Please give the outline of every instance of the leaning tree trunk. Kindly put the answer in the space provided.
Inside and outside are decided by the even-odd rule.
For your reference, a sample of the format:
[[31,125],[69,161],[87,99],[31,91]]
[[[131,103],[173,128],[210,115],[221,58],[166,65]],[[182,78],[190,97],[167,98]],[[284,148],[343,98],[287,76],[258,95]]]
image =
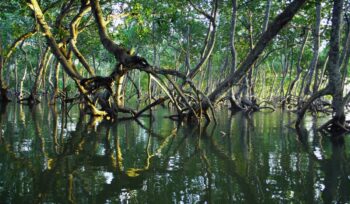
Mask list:
[[[228,89],[232,87],[232,85],[238,83],[246,74],[254,63],[259,57],[263,51],[266,47],[271,41],[279,32],[293,17],[306,1],[307,0],[295,0],[287,6],[285,10],[275,18],[275,19],[268,27],[268,28],[260,38],[253,50],[249,53],[245,60],[241,63],[240,67],[234,72],[229,75],[223,82],[219,84],[217,88],[208,96],[211,102],[214,103],[218,101],[223,93],[225,93]],[[205,109],[209,108],[209,104],[206,101],[202,103],[202,108]]]

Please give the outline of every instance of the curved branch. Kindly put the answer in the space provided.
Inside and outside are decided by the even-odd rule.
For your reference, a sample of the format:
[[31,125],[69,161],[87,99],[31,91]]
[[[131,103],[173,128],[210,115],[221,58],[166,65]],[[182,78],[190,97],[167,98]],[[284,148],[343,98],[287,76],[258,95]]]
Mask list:
[[92,12],[95,18],[95,20],[97,24],[99,36],[102,43],[105,48],[106,49],[115,56],[118,61],[122,64],[126,65],[128,61],[130,61],[131,56],[129,55],[127,50],[115,43],[109,36],[107,32],[105,19],[104,21],[103,16],[103,15],[99,2],[99,0],[91,0],[91,2]]
[[331,92],[329,88],[330,87],[327,87],[317,92],[310,97],[306,103],[298,112],[298,116],[296,122],[296,127],[300,127],[299,126],[307,110],[314,100],[315,100],[323,96],[330,94]]
[[9,49],[5,57],[4,58],[4,63],[3,61],[4,65],[5,65],[7,61],[11,56],[18,45],[23,41],[28,38],[29,38],[35,34],[38,30],[39,29],[35,28],[33,30],[26,33],[17,38],[12,44]]
[[[215,22],[215,21],[212,15],[210,15],[203,10],[204,9],[199,8],[190,0],[188,0],[188,1],[193,8],[198,12],[203,15],[208,19],[213,22]],[[217,0],[215,0],[216,2],[217,5]]]
[[33,11],[35,16],[41,27],[42,28],[49,45],[53,53],[62,65],[62,66],[67,74],[74,79],[79,79],[79,80],[83,78],[80,74],[74,71],[75,70],[72,63],[67,60],[65,53],[62,52],[59,47],[55,39],[52,34],[49,26],[46,21],[45,22],[44,16],[38,3],[37,0],[27,0],[29,6]]
[[90,11],[91,9],[90,5],[84,4],[84,2],[83,1],[80,9],[78,13],[73,19],[70,24],[70,30],[71,38],[70,42],[71,48],[73,52],[76,56],[80,62],[89,73],[91,76],[95,76],[95,74],[93,69],[88,63],[84,56],[81,53],[77,47],[76,44],[79,31],[78,29],[80,22],[84,15]]

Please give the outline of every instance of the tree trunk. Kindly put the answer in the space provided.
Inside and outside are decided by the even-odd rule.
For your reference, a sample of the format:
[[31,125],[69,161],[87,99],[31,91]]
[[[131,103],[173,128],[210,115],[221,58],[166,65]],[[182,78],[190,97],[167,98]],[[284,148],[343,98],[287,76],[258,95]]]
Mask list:
[[8,102],[9,100],[7,96],[7,88],[3,82],[2,76],[4,65],[5,60],[4,58],[2,46],[2,39],[0,34],[0,101],[3,102]]
[[340,29],[342,14],[343,0],[334,0],[332,15],[332,22],[330,42],[330,49],[328,55],[327,69],[329,78],[327,87],[313,94],[299,112],[298,117],[296,123],[297,128],[300,124],[302,119],[306,111],[313,101],[322,96],[327,95],[332,95],[332,105],[333,109],[332,126],[332,131],[336,132],[339,130],[344,130],[345,125],[345,121],[344,102],[346,102],[346,96],[343,100],[343,90],[341,78],[339,58],[340,56],[339,49],[340,33]]
[[26,65],[24,71],[23,76],[19,83],[19,91],[18,100],[21,100],[23,97],[23,88],[24,82],[26,78],[27,72],[27,67]]
[[80,9],[77,15],[75,16],[70,24],[70,30],[71,38],[70,42],[71,48],[73,52],[80,62],[88,72],[90,75],[91,76],[95,76],[95,74],[94,69],[90,66],[85,58],[81,53],[77,47],[76,44],[79,31],[78,29],[79,27],[80,22],[84,15],[91,10],[91,7],[89,5],[84,3],[84,1],[82,1],[82,4]]
[[83,78],[80,74],[75,71],[74,65],[65,57],[69,55],[63,51],[65,50],[59,48],[59,47],[55,39],[52,34],[49,26],[46,22],[44,18],[44,16],[38,3],[37,0],[30,0],[30,6],[32,10],[33,10],[37,20],[42,28],[43,31],[50,47],[53,53],[62,65],[62,66],[68,75],[74,79],[78,80]]
[[38,102],[39,102],[37,95],[38,89],[40,88],[42,80],[42,76],[47,63],[50,59],[50,51],[49,47],[47,47],[44,52],[41,56],[39,60],[39,64],[37,70],[36,69],[35,81],[32,87],[31,93],[30,94],[28,98],[21,100],[27,100],[28,102],[28,104],[35,104]]
[[[323,65],[318,72],[320,72],[319,74],[315,75],[314,85],[313,90],[314,93],[318,91],[318,90],[322,85],[323,80],[325,71],[328,63],[329,57],[328,55]],[[320,75],[319,77],[317,76]]]
[[124,106],[124,100],[123,85],[126,74],[122,74],[123,70],[123,66],[121,65],[117,68],[119,73],[115,76],[116,90],[114,97],[116,104],[118,108],[123,108]]
[[236,0],[232,0],[232,10],[231,23],[230,40],[230,48],[232,57],[231,64],[231,73],[234,73],[236,69],[237,59],[237,55],[235,45],[235,38],[236,22],[237,8],[237,4]]
[[292,82],[290,84],[287,91],[286,98],[286,102],[289,103],[290,103],[291,98],[293,89],[297,81],[299,80],[301,72],[302,72],[301,63],[302,58],[303,56],[304,50],[309,34],[309,30],[307,29],[305,29],[306,31],[304,39],[300,48],[297,64],[296,69],[296,76]]
[[263,32],[265,32],[268,26],[269,19],[271,6],[272,2],[272,0],[267,0],[266,8],[265,13],[264,21],[263,26]]
[[118,60],[120,64],[122,64],[124,69],[136,68],[138,67],[143,68],[149,64],[145,65],[146,60],[138,56],[134,56],[130,51],[115,43],[109,36],[107,32],[106,23],[103,17],[102,9],[101,9],[100,5],[99,0],[90,0],[93,15],[97,24],[100,40],[107,51],[114,55],[114,57]]
[[[306,1],[307,0],[295,0],[287,6],[285,10],[275,18],[275,19],[268,27],[268,28],[260,38],[253,50],[249,53],[245,60],[241,63],[240,67],[234,72],[232,73],[221,83],[218,86],[209,96],[210,101],[213,103],[217,102],[221,95],[227,91],[232,85],[237,83],[244,77],[251,67],[261,54],[266,47],[271,41],[279,32],[293,17]],[[201,106],[205,109],[209,108],[209,102],[204,102]]]
[[[255,96],[254,89],[254,83],[256,82],[253,82],[253,72],[257,71],[256,70],[255,62],[251,67],[251,68],[248,73],[247,79],[248,83],[248,92],[247,99],[250,98],[250,100],[254,101],[255,100],[254,94]],[[253,50],[254,46],[253,31],[253,24],[252,22],[253,14],[250,10],[248,13],[249,23],[249,37],[250,51]]]
[[[284,54],[281,58],[282,75],[282,80],[281,78],[279,93],[280,91],[280,98],[282,102],[285,101],[283,97],[285,96],[284,91],[284,86],[286,77],[288,73],[289,67],[289,59],[292,52],[292,50],[288,53]],[[286,48],[285,48],[286,50],[288,49]]]
[[309,71],[307,77],[306,83],[304,91],[304,95],[307,95],[311,93],[310,87],[312,79],[313,79],[313,75],[317,65],[319,54],[320,36],[320,32],[321,12],[321,5],[319,0],[317,0],[316,3],[316,18],[315,27],[313,31],[313,57],[309,67]]
[[54,65],[54,71],[52,76],[53,80],[53,92],[51,97],[50,104],[56,104],[56,99],[58,95],[59,89],[59,65],[60,65],[58,60],[57,59]]
[[190,26],[188,25],[187,24],[186,40],[187,41],[186,44],[186,49],[185,66],[185,73],[188,74],[189,74],[189,73],[191,69],[190,51],[190,41],[191,37],[190,30]]
[[[237,13],[237,1],[235,0],[231,0],[232,4],[231,24],[230,37],[230,49],[232,58],[231,59],[231,65],[230,74],[235,72],[236,71],[237,61],[237,54],[235,46],[235,33],[236,29]],[[236,93],[234,92],[236,92],[232,86],[231,89],[228,94],[229,99],[230,103],[230,108],[232,111],[236,111],[237,110],[242,109],[239,102],[237,102],[235,95]]]
[[[218,6],[218,0],[213,0],[213,7],[211,15],[204,13],[204,11],[200,10],[199,12],[201,13],[208,18],[210,22],[209,23],[208,30],[206,38],[203,49],[202,50],[199,63],[196,66],[193,70],[191,70],[188,76],[191,79],[195,77],[197,73],[201,70],[203,66],[208,60],[214,48],[216,38],[216,34],[217,28],[216,21]],[[191,5],[198,11],[199,9],[193,5],[190,0]]]
[[19,94],[18,93],[18,70],[17,63],[17,59],[15,59],[14,64],[15,68],[14,66],[15,72],[15,95]]
[[66,53],[64,49],[60,49],[60,48],[57,43],[51,32],[50,28],[46,21],[45,22],[44,16],[38,3],[37,0],[28,0],[28,5],[33,11],[35,16],[43,31],[50,47],[53,53],[57,59],[58,59],[62,66],[65,72],[73,79],[79,90],[79,92],[83,94],[84,98],[86,101],[87,106],[90,108],[92,115],[100,116],[104,116],[107,114],[105,111],[101,111],[96,108],[91,100],[86,94],[86,90],[81,86],[80,81],[80,80],[84,78],[77,72],[75,67],[69,59],[68,53]]
[[334,3],[332,15],[332,24],[330,44],[329,59],[327,67],[328,72],[329,76],[329,81],[328,85],[330,89],[333,98],[332,102],[332,106],[334,111],[333,121],[340,124],[340,125],[344,125],[345,121],[344,105],[342,103],[343,97],[343,93],[341,77],[339,59],[340,55],[339,51],[340,31],[341,22],[342,18],[342,12],[343,0],[334,0]]

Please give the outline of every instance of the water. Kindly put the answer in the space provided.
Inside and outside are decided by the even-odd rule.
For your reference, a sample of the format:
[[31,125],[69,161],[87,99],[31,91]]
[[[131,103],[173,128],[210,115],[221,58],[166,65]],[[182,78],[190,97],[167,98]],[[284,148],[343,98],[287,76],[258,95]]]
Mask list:
[[291,203],[350,202],[350,177],[349,146],[349,136],[333,141],[328,137],[314,131],[314,126],[320,124],[325,120],[307,117],[305,128],[298,133],[287,126],[294,120],[294,115],[286,112],[256,113],[249,117],[241,113],[231,116],[225,110],[218,113],[219,124],[199,127],[176,123],[163,117],[170,114],[163,110],[156,110],[154,120],[142,118],[138,121],[123,121],[112,123],[90,121],[88,117],[81,117],[74,108],[70,112],[69,116],[62,114],[61,107],[50,108],[42,104],[33,109],[15,104],[11,104],[1,110],[0,123],[1,127],[0,138],[0,203],[171,203]]

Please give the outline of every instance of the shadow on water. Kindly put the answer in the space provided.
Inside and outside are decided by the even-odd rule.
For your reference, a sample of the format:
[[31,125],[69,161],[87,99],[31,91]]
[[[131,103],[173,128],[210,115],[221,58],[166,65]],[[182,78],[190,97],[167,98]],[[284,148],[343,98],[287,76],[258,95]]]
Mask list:
[[103,122],[80,115],[78,110],[73,109],[69,115],[65,114],[66,107],[57,106],[47,107],[41,104],[30,108],[16,104],[1,107],[0,126],[0,203],[108,203],[112,202],[173,203],[231,203],[242,202],[246,203],[321,202],[349,202],[350,173],[348,157],[349,153],[349,143],[347,136],[335,138],[320,134],[315,130],[317,119],[307,120],[305,127],[295,130],[286,127],[295,118],[292,114],[284,112],[268,113],[256,113],[250,116],[240,113],[231,116],[225,111],[220,112],[219,125],[207,124],[196,126],[176,123],[162,118],[169,113],[162,109],[154,112],[155,119],[143,118],[138,121],[118,121],[113,123]]
[[[350,187],[350,169],[349,160],[347,157],[348,152],[346,150],[345,139],[346,135],[332,134],[333,133],[328,134],[320,132],[314,130],[314,134],[316,134],[319,139],[324,138],[329,141],[331,148],[331,152],[328,158],[320,158],[315,155],[310,149],[307,144],[307,141],[309,132],[303,127],[296,130],[299,140],[303,145],[306,151],[314,161],[318,163],[320,167],[324,174],[324,188],[322,194],[322,198],[325,203],[330,203],[335,201],[338,203],[345,203],[349,202],[350,198],[350,194],[347,192]],[[313,119],[316,120],[316,118]]]

